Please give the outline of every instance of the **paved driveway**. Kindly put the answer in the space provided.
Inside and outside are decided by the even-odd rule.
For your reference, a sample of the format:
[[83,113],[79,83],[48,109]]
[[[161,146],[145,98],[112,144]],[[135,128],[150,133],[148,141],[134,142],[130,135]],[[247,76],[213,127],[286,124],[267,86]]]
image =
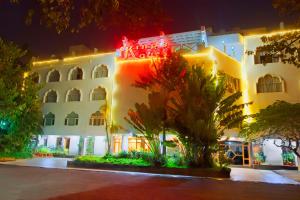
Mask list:
[[163,176],[132,173],[115,173],[104,171],[89,171],[58,169],[52,169],[5,165],[0,165],[0,200],[80,200],[152,200],[225,200],[229,199],[236,200],[243,199],[268,200],[266,199],[279,200],[285,199],[294,200],[299,200],[300,192],[300,185],[286,185],[246,182],[198,178],[167,177]]
[[[281,173],[282,175],[273,171],[269,170],[261,170],[246,168],[232,168],[231,175],[231,180],[236,181],[262,182],[266,183],[281,184],[300,184],[292,179],[288,178],[283,174],[285,173]],[[19,160],[11,162],[6,162],[5,164],[15,165],[20,166],[31,166],[35,167],[52,168],[56,168],[65,169],[67,164],[67,161],[72,159],[58,158],[33,158],[35,159]],[[99,171],[105,171],[107,170],[97,170]],[[289,172],[289,174],[293,173],[293,172]],[[123,172],[117,172],[120,173],[125,173]]]

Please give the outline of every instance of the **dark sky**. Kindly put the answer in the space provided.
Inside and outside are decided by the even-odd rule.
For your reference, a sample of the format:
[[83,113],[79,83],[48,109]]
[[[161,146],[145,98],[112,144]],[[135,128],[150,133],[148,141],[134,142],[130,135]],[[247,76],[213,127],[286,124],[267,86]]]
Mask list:
[[[171,33],[187,31],[199,29],[202,25],[211,26],[216,30],[224,29],[229,30],[235,27],[245,28],[260,27],[262,26],[271,27],[277,26],[281,20],[277,14],[276,10],[273,9],[271,4],[272,0],[162,0],[165,12],[174,20],[165,25],[165,33]],[[28,26],[24,25],[24,21],[26,6],[13,6],[0,0],[0,37],[13,41],[20,45],[27,45],[33,55],[37,55],[42,57],[46,57],[52,54],[60,55],[67,52],[70,45],[79,44],[84,44],[91,48],[97,47],[100,50],[111,50],[115,49],[117,41],[123,35],[121,31],[112,30],[102,31],[92,27],[86,29],[77,34],[65,34],[59,35],[53,30],[49,30],[38,24]]]

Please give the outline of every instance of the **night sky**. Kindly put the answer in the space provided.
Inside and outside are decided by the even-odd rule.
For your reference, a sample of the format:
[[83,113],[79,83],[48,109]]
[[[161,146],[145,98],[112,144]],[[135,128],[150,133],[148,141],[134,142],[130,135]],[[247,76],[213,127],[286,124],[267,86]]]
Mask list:
[[[278,25],[281,20],[271,4],[272,0],[162,0],[165,12],[172,18],[172,21],[165,25],[164,32],[169,33],[188,31],[199,29],[203,25],[212,27],[217,31],[222,29],[227,30],[237,27],[243,28],[262,27],[274,27]],[[119,39],[123,35],[122,31],[112,29],[105,31],[98,30],[97,28],[91,27],[83,30],[77,34],[72,34],[68,33],[59,35],[53,30],[50,30],[36,23],[30,26],[25,26],[24,21],[26,10],[26,5],[21,6],[11,5],[0,0],[0,37],[13,41],[20,45],[26,45],[34,56],[47,57],[52,54],[61,55],[67,53],[69,45],[84,44],[92,49],[95,48],[106,51],[115,49]],[[145,34],[145,36],[153,36]]]

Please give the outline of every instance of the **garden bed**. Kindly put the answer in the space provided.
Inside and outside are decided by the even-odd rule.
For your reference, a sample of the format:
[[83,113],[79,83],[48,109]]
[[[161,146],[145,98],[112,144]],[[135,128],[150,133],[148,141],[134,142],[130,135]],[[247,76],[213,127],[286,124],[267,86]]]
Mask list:
[[253,165],[254,170],[255,169],[270,170],[298,170],[298,167],[296,166],[280,165],[265,165],[261,164],[263,165]]
[[72,161],[67,161],[67,167],[78,168],[100,169],[107,170],[125,171],[134,172],[141,172],[145,173],[164,174],[179,175],[192,176],[202,177],[225,178],[230,178],[230,168],[223,169],[217,168],[183,168],[155,167],[144,161],[140,160],[141,161],[128,159],[128,163],[123,162],[124,160],[119,163],[123,164],[118,164],[115,162],[109,163],[109,159],[106,163],[105,161],[100,163],[99,162],[83,161],[78,160]]

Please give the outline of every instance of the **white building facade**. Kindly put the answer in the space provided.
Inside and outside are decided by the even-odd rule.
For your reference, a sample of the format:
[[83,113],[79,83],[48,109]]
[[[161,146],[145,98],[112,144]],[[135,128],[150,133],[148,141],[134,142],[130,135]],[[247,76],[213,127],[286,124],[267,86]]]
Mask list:
[[[44,128],[44,135],[40,136],[39,144],[54,148],[59,146],[68,150],[69,154],[75,155],[89,153],[103,155],[106,151],[106,143],[105,118],[110,124],[117,119],[123,119],[126,108],[136,102],[129,88],[129,79],[125,79],[131,74],[131,68],[123,72],[116,57],[116,53],[105,53],[34,62],[33,72],[39,74],[39,83],[43,85],[40,95],[43,100]],[[238,81],[240,89],[243,93],[243,102],[253,102],[253,105],[246,108],[245,113],[250,114],[255,113],[278,100],[282,100],[293,103],[300,103],[300,70],[289,64],[284,64],[274,57],[267,66],[262,64],[261,59],[266,59],[258,52],[253,55],[246,55],[246,51],[256,51],[257,47],[262,45],[260,38],[264,35],[275,33],[255,34],[232,33],[220,35],[207,35],[204,29],[201,30],[141,39],[137,42],[142,45],[158,40],[162,37],[166,37],[171,43],[173,49],[182,48],[192,54],[197,54],[200,50],[211,49],[208,55],[212,60],[213,65],[217,65],[218,70],[224,71]],[[238,135],[238,130],[228,131],[226,142],[229,148],[229,156],[236,160],[238,164],[250,165],[258,154],[264,158],[264,163],[272,165],[285,165],[282,158],[283,150],[274,145],[274,139],[264,140],[256,144],[247,144]],[[126,151],[134,149],[145,148],[145,141],[135,138],[129,127],[112,137],[112,152]],[[121,109],[117,107],[121,105],[127,105]],[[146,99],[141,95],[140,100]],[[127,88],[121,85],[128,84]],[[107,107],[106,112],[102,109]],[[295,158],[295,165],[298,165]]]

